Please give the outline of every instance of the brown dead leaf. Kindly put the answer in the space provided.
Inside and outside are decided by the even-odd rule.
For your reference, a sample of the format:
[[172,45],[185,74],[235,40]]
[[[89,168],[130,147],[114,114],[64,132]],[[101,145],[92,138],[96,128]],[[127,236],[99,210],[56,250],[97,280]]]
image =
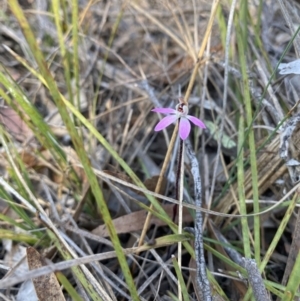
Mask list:
[[36,166],[38,165],[39,161],[37,157],[35,155],[33,151],[28,151],[24,149],[22,149],[20,153],[20,156],[23,162],[27,168],[37,167]]
[[[54,273],[50,273],[50,274],[42,276],[32,279],[38,299],[45,301],[66,301],[60,287],[59,283]],[[41,255],[34,248],[30,247],[27,250],[27,260],[30,271],[44,266],[43,259]]]
[[[128,233],[135,231],[139,231],[143,229],[144,224],[147,214],[147,210],[142,210],[114,219],[113,222],[117,232],[117,234]],[[92,233],[99,236],[104,237],[109,236],[107,229],[105,225],[101,225],[93,230]],[[166,225],[166,223],[152,215],[149,225],[150,226],[154,224],[158,226],[162,226]],[[192,222],[193,218],[190,214],[187,208],[183,208],[183,222]],[[172,218],[173,216],[173,210],[174,204],[168,204],[162,206],[168,215]],[[177,217],[175,221],[177,223]]]
[[0,122],[11,135],[16,139],[21,142],[23,142],[33,136],[33,132],[31,130],[27,125],[24,120],[21,119],[21,118],[16,111],[11,108],[7,106],[0,106]]

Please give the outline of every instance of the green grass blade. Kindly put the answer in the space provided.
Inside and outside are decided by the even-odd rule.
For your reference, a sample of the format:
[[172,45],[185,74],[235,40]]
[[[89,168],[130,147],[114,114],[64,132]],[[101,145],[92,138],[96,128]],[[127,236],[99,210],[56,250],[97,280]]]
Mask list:
[[259,266],[260,272],[264,270],[266,266],[274,252],[275,248],[277,245],[279,241],[283,236],[284,235],[284,231],[294,212],[294,210],[297,204],[298,198],[298,196],[296,192],[295,194],[287,209],[283,218],[282,219],[273,239],[266,253],[264,258],[261,263],[260,268]]
[[0,227],[0,239],[7,239],[20,242],[27,243],[31,245],[33,245],[38,242],[38,238],[35,237],[26,233],[18,233],[12,230],[2,229]]
[[298,253],[298,255],[292,271],[287,284],[285,291],[283,295],[282,301],[290,301],[294,300],[294,297],[299,288],[300,282],[300,272],[299,274],[300,266],[300,253]]
[[59,0],[52,0],[52,5],[56,27],[58,37],[59,47],[61,54],[64,70],[65,79],[68,92],[69,99],[71,103],[75,103],[73,101],[73,96],[71,84],[71,73],[70,75],[71,69],[69,59],[69,54],[65,46],[65,41],[63,33],[62,24],[60,20],[60,9],[61,9]]
[[[244,117],[242,112],[241,112],[239,124],[238,141],[238,151],[239,155],[237,159],[237,165],[238,195],[240,203],[240,214],[247,215],[246,202],[245,198],[244,185],[244,164],[243,160],[244,156],[244,143],[245,139],[244,132],[245,131],[244,126]],[[249,229],[247,217],[241,218],[242,231],[242,235],[244,251],[244,256],[247,258],[251,258],[251,254],[250,239],[249,235],[250,231]]]
[[[0,220],[5,222],[10,225],[12,225],[16,227],[24,230],[26,231],[30,230],[28,228],[28,225],[26,224],[27,227],[26,227],[21,223],[17,222],[15,219],[11,218],[4,214],[0,213]],[[15,210],[14,208],[14,211],[15,212],[18,212],[16,211]]]
[[[18,204],[16,204],[16,201],[12,198],[10,194],[7,193],[6,189],[1,186],[3,185],[0,185],[0,197],[1,199],[6,201],[11,208],[18,216],[20,218],[24,220],[24,224],[23,227],[25,230],[36,229],[36,227],[32,219],[28,214],[26,210]],[[2,215],[1,215],[0,219],[7,221],[11,224],[11,219]],[[14,221],[13,225],[18,226],[19,224],[15,222]],[[20,227],[22,228],[21,224]]]
[[75,86],[76,104],[79,111],[80,109],[80,95],[79,90],[80,92],[79,79],[79,66],[78,45],[78,19],[79,21],[78,12],[78,1],[76,0],[72,0],[72,32],[73,52],[73,69],[75,80]]
[[[247,3],[244,1],[241,8],[239,17],[236,21],[237,34],[238,46],[238,50],[241,68],[242,78],[242,91],[245,105],[246,115],[246,121],[249,128],[248,130],[249,132],[248,139],[250,154],[250,160],[252,179],[253,205],[254,209],[254,213],[259,213],[259,200],[258,183],[258,179],[256,157],[256,148],[254,134],[252,127],[253,120],[251,95],[250,94],[248,71],[247,63],[245,54],[247,51],[247,35],[248,27],[247,22],[248,16]],[[254,253],[256,262],[259,266],[260,262],[260,217],[256,216],[254,219]]]
[[78,301],[82,301],[82,298],[73,287],[72,285],[64,275],[64,274],[60,272],[56,272],[55,274],[60,283],[62,284],[64,288],[68,293],[71,298],[71,300]]
[[185,301],[189,301],[189,296],[186,285],[183,278],[180,268],[176,259],[175,256],[172,256],[172,258],[173,266],[174,266],[177,277],[178,280],[180,284],[183,297],[183,300]]

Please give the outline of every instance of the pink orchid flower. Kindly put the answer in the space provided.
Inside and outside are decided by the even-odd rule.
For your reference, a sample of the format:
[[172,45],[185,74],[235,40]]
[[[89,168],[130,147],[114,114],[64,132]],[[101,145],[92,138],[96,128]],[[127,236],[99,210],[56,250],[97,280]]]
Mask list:
[[180,119],[179,124],[179,134],[181,139],[184,140],[188,138],[191,128],[190,122],[193,122],[192,123],[200,128],[206,128],[205,124],[199,119],[193,116],[189,115],[188,114],[188,106],[182,103],[179,103],[176,107],[176,109],[168,108],[156,108],[151,111],[164,114],[172,114],[163,118],[156,126],[154,130],[159,131],[164,129],[171,124]]

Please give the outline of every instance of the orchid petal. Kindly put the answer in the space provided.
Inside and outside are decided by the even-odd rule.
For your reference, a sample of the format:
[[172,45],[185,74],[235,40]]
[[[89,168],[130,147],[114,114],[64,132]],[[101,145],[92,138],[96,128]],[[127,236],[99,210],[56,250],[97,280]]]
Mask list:
[[150,111],[164,114],[175,114],[177,111],[175,109],[169,108],[154,108],[154,109]]
[[201,128],[205,129],[206,127],[204,123],[199,119],[193,116],[189,115],[187,115],[186,118],[190,120],[193,124]]
[[156,126],[154,130],[154,131],[158,131],[162,130],[171,124],[179,118],[175,115],[170,115],[165,117],[164,117]]
[[184,140],[188,137],[191,129],[191,126],[189,120],[184,117],[183,116],[180,120],[179,129],[179,134],[181,139]]

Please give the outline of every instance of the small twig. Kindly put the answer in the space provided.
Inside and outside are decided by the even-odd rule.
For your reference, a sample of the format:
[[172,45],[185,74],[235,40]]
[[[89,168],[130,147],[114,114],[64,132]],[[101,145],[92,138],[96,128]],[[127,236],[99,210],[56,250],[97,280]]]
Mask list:
[[[203,221],[202,212],[196,210],[195,215],[195,257],[197,268],[197,275],[196,279],[198,288],[202,294],[204,301],[210,301],[212,300],[209,281],[208,280],[206,272],[206,268],[204,252],[203,237],[203,232],[202,227]],[[187,154],[191,162],[191,172],[193,176],[194,180],[194,192],[195,204],[198,208],[202,206],[202,195],[201,178],[199,170],[199,165],[196,157],[192,149],[190,141],[187,138],[185,146],[186,145]]]

